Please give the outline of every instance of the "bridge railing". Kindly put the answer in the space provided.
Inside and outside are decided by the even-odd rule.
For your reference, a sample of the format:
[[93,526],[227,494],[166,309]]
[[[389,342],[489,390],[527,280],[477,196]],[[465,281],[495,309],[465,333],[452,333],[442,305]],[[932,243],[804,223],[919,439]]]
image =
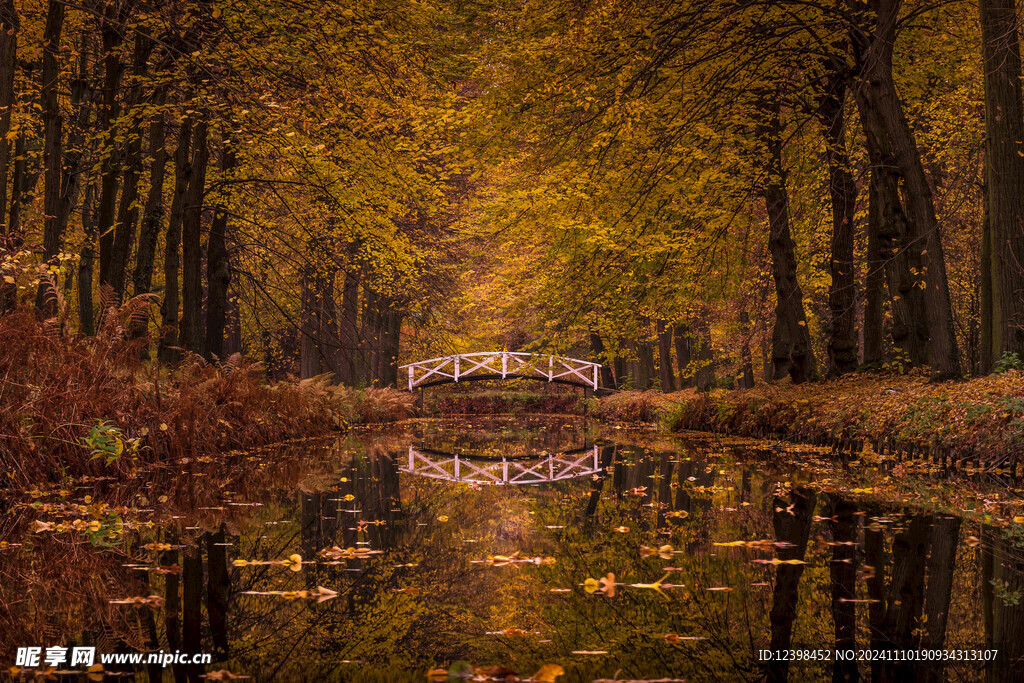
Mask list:
[[497,351],[460,354],[430,359],[400,366],[408,371],[408,390],[431,385],[466,380],[501,379],[516,377],[570,384],[591,388],[596,391],[599,387],[599,371],[602,365],[583,360],[560,356],[517,352]]
[[407,465],[400,468],[404,472],[430,478],[484,485],[527,485],[558,481],[599,474],[602,470],[599,460],[599,450],[596,446],[572,452],[525,459],[482,460],[464,456],[424,451],[414,446],[409,447]]

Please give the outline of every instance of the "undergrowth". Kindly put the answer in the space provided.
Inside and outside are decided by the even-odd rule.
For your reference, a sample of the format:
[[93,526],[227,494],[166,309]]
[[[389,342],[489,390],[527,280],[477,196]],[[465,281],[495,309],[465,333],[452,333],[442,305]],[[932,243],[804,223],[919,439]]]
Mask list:
[[606,419],[659,423],[670,431],[692,430],[713,431],[741,436],[815,442],[825,439],[884,439],[906,444],[926,444],[946,449],[955,458],[976,457],[989,464],[1014,463],[1024,452],[1024,370],[1006,369],[1000,373],[967,381],[931,383],[924,374],[857,374],[830,381],[793,385],[760,384],[751,390],[714,390],[703,394],[692,390],[665,395],[654,392],[619,392],[600,400],[599,414]]
[[351,389],[331,384],[329,376],[268,383],[258,363],[246,363],[238,354],[215,366],[192,353],[174,369],[138,360],[144,340],[130,340],[126,330],[130,309],[106,313],[103,328],[94,338],[67,333],[56,322],[38,323],[31,311],[19,310],[0,317],[0,461],[5,481],[35,482],[80,474],[107,475],[130,472],[138,462],[256,447],[292,438],[346,429],[352,424],[401,420],[415,413],[413,396],[393,389]]

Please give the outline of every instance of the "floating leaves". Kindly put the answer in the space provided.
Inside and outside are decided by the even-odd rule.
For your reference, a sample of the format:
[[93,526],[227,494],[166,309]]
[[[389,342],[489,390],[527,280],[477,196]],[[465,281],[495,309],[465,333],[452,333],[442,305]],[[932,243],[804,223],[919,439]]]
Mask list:
[[523,556],[518,551],[509,556],[499,555],[489,555],[486,559],[480,560],[470,560],[475,564],[484,564],[495,567],[526,564],[553,566],[556,562],[555,558],[542,556],[528,557]]
[[330,600],[338,596],[337,592],[326,588],[322,586],[318,586],[313,590],[285,591],[243,591],[242,594],[250,595],[273,596],[281,597],[288,600],[307,599],[314,599],[319,603]]
[[286,567],[293,571],[300,571],[303,564],[302,556],[298,554],[293,554],[282,560],[253,560],[237,559],[231,562],[234,567],[240,567],[266,565],[281,565]]
[[376,554],[380,554],[384,551],[372,550],[366,547],[348,547],[343,549],[338,546],[332,546],[334,547],[322,549],[319,554],[321,557],[332,560],[366,559]]
[[151,595],[143,597],[139,596],[121,599],[109,600],[110,604],[117,604],[132,605],[138,607],[147,606],[157,608],[162,607],[165,601],[164,598],[158,595]]
[[676,552],[671,545],[666,544],[655,549],[644,545],[640,545],[640,551],[641,557],[646,558],[651,557],[656,555],[663,559],[671,559]]

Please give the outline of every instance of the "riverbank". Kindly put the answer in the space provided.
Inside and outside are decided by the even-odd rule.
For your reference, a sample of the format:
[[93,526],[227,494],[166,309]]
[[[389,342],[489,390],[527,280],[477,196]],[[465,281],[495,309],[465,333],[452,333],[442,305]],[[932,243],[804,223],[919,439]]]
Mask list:
[[1012,370],[998,374],[960,382],[929,383],[925,375],[857,374],[834,380],[793,386],[761,384],[750,390],[715,390],[703,394],[692,390],[666,394],[654,392],[619,392],[598,401],[597,414],[605,419],[656,422],[669,431],[702,430],[756,438],[772,438],[858,450],[865,444],[886,452],[942,458],[949,462],[965,462],[1009,472],[1024,465],[1024,372]]
[[316,436],[347,429],[357,424],[402,420],[416,412],[412,395],[392,389],[353,389],[332,385],[327,376],[303,380],[266,382],[260,364],[244,363],[238,355],[214,366],[193,355],[174,368],[138,360],[143,340],[127,340],[123,329],[115,325],[93,338],[63,333],[57,326],[37,322],[30,312],[16,312],[0,318],[0,467],[8,483],[40,482],[71,475],[129,474],[141,463],[255,448],[293,438]]

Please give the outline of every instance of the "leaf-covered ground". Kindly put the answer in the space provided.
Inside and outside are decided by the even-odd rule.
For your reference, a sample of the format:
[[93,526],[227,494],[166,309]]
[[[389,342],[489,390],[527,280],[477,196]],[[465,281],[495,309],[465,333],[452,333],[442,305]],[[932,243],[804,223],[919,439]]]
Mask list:
[[948,449],[948,456],[958,459],[978,459],[990,467],[1012,470],[1019,464],[1024,446],[1024,372],[1013,370],[967,381],[931,383],[923,375],[853,375],[832,381],[780,386],[761,384],[750,390],[714,390],[704,394],[692,390],[666,394],[654,392],[620,392],[600,400],[598,414],[607,419],[638,421],[657,421],[670,430],[705,430],[759,438],[769,437],[811,442],[852,439],[873,442],[884,440],[908,446]]

